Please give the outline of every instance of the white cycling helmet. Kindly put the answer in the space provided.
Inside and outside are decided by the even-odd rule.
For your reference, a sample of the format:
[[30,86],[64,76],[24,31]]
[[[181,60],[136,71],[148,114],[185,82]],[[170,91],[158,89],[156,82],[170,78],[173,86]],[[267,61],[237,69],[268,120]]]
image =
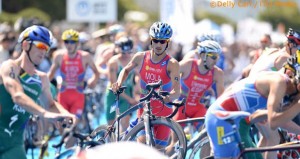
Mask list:
[[220,45],[215,41],[209,40],[205,40],[205,41],[198,43],[198,53],[209,53],[211,52],[220,54],[222,49]]
[[212,40],[217,42],[220,43],[222,39],[222,37],[220,33],[216,31],[211,31],[203,33],[202,33],[198,35],[197,36],[197,41],[200,42],[207,40]]

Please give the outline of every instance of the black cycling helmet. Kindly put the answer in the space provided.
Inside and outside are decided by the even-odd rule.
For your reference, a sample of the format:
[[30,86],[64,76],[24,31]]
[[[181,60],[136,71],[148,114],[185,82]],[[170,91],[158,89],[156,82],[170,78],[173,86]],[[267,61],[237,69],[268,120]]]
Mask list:
[[121,48],[121,52],[124,53],[132,52],[133,46],[133,40],[129,37],[128,37],[125,36],[120,38],[116,41],[116,45]]

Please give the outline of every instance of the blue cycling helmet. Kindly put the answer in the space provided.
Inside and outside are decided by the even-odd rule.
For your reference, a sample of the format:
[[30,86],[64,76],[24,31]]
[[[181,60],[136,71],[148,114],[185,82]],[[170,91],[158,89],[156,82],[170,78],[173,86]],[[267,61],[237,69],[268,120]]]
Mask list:
[[155,22],[150,28],[149,33],[151,37],[151,38],[160,39],[170,39],[172,35],[173,32],[171,26],[169,24],[161,22]]
[[49,46],[51,46],[52,39],[52,35],[50,29],[49,31],[46,27],[35,25],[32,26],[27,28],[20,34],[20,35],[18,39],[18,43],[20,43],[24,41],[24,40],[39,41],[44,43],[48,45]]
[[198,43],[198,53],[209,53],[213,52],[214,53],[221,54],[222,49],[220,45],[215,41],[209,40],[205,40],[205,41]]

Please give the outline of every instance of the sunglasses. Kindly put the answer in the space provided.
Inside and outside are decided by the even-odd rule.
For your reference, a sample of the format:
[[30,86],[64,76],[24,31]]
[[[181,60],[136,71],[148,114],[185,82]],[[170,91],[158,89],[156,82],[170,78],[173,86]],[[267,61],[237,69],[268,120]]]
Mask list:
[[50,49],[50,47],[46,44],[42,42],[38,41],[32,41],[32,45],[33,43],[36,47],[37,48],[42,50],[46,50],[48,52]]
[[217,54],[211,53],[207,53],[206,55],[214,60],[217,60],[219,57]]
[[170,40],[164,40],[152,39],[153,42],[156,43],[164,44]]
[[67,44],[75,44],[76,42],[77,41],[69,40],[65,40],[64,43]]

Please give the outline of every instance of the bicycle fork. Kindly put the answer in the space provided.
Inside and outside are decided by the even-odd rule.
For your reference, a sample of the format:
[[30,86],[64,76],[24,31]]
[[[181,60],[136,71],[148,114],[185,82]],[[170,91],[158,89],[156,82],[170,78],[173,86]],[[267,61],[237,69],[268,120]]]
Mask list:
[[145,132],[146,140],[146,144],[152,147],[155,147],[155,142],[153,132],[151,126],[151,122],[149,114],[147,113],[144,117],[144,122],[143,120],[145,127]]

